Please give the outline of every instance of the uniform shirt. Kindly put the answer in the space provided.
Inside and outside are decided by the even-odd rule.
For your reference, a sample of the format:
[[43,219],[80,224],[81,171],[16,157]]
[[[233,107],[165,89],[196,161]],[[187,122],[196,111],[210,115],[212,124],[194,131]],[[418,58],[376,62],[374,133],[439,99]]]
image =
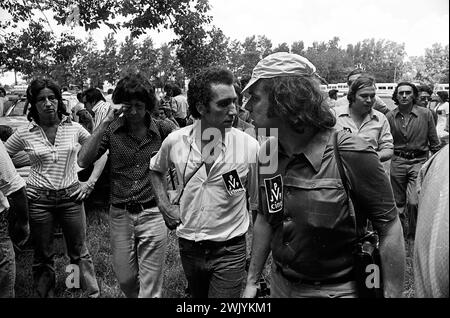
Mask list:
[[257,140],[242,131],[232,128],[227,131],[222,146],[222,151],[212,166],[208,175],[204,164],[193,176],[193,172],[198,166],[202,164],[201,153],[196,144],[196,137],[200,130],[200,121],[195,121],[193,125],[182,128],[170,134],[163,143],[160,152],[150,161],[150,169],[164,174],[173,162],[177,173],[180,186],[192,175],[191,179],[185,188],[180,203],[180,216],[182,224],[177,227],[177,235],[188,240],[200,241],[204,240],[223,241],[245,234],[249,226],[249,215],[246,204],[246,191],[249,192],[250,209],[257,209],[257,155],[259,147]]
[[422,151],[426,152],[429,150],[435,152],[439,150],[440,144],[437,134],[432,114],[430,110],[413,104],[410,114],[408,123],[397,107],[386,115],[389,122],[394,141],[394,149],[404,151]]
[[[385,115],[390,111],[386,104],[378,95],[375,95],[375,101],[373,106],[373,110],[374,109],[384,114]],[[336,107],[348,106],[349,104],[349,102],[347,96],[343,96],[336,101],[335,106]]]
[[102,121],[107,115],[110,107],[110,104],[102,100],[101,100],[99,101],[98,101],[92,109],[92,110],[95,114],[94,121],[94,131]]
[[90,136],[89,132],[78,123],[71,121],[69,117],[63,116],[57,130],[54,146],[51,144],[43,130],[37,123],[33,121],[29,124],[18,128],[16,132],[8,139],[5,145],[11,157],[23,149],[28,154],[31,164],[30,174],[27,180],[27,184],[46,189],[57,190],[69,187],[78,181],[76,159],[77,153],[79,149],[79,144],[83,144]]
[[154,198],[154,194],[152,190],[148,168],[148,164],[152,155],[158,151],[161,146],[162,141],[171,131],[177,128],[169,122],[152,119],[148,111],[145,116],[147,128],[147,134],[142,140],[135,136],[128,130],[125,117],[120,117],[111,123],[103,135],[99,150],[97,156],[99,158],[109,149],[111,190],[111,203],[114,204],[130,202],[137,203],[146,203]]
[[336,119],[337,119],[335,127],[336,131],[345,130],[361,137],[368,141],[377,152],[384,149],[393,149],[393,138],[391,133],[389,124],[385,115],[378,111],[373,109],[371,111],[366,117],[359,128],[356,125],[350,115],[349,105],[334,108]]
[[[260,167],[260,210],[273,229],[271,245],[273,260],[286,274],[309,280],[322,280],[344,276],[352,270],[353,261],[352,252],[356,237],[353,219],[349,212],[348,199],[340,177],[334,156],[333,137],[334,130],[326,130],[317,133],[303,153],[288,156],[280,143],[271,150],[271,156],[278,159],[277,169],[273,172],[263,172],[263,163]],[[357,206],[356,213],[361,225],[365,219],[371,220],[374,225],[382,225],[396,218],[397,212],[391,186],[376,153],[364,139],[341,130],[338,136],[338,145],[344,167],[345,167],[353,202]],[[275,139],[271,138],[261,146],[260,154],[267,153],[267,148],[272,148]]]
[[25,181],[20,177],[15,168],[12,162],[2,141],[0,141],[0,213],[5,210],[9,208],[9,203],[6,197],[11,194],[15,192],[25,186]]

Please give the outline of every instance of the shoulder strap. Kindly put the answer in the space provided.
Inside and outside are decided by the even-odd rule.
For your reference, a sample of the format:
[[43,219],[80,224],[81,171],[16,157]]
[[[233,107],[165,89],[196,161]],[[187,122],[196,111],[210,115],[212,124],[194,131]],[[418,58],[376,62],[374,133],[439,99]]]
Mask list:
[[346,193],[348,198],[349,212],[353,220],[354,225],[356,234],[359,239],[362,235],[359,230],[360,228],[358,225],[356,215],[356,210],[354,206],[353,201],[351,198],[351,192],[348,185],[348,179],[343,166],[340,154],[338,148],[338,131],[334,131],[333,142],[334,155],[336,162],[339,174],[343,184]]

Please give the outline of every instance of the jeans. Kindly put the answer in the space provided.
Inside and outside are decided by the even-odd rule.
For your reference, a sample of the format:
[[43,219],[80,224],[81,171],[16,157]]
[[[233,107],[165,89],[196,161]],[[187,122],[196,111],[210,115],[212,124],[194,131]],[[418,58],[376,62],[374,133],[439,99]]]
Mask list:
[[245,270],[246,256],[246,240],[244,234],[239,241],[230,245],[221,245],[207,244],[200,242],[195,242],[179,238],[179,247],[182,264],[188,283],[192,297],[195,298],[240,298],[244,280],[246,276]]
[[337,284],[323,285],[311,285],[299,283],[292,283],[284,277],[276,267],[275,262],[273,262],[271,272],[271,285],[270,283],[271,298],[357,298],[356,282],[352,281]]
[[417,220],[418,202],[418,197],[416,181],[419,172],[426,160],[426,158],[420,159],[406,159],[402,157],[394,155],[391,162],[391,173],[390,178],[394,196],[400,215],[400,219],[402,224],[405,237],[409,239],[414,239]]
[[54,259],[55,254],[53,245],[54,237],[54,226],[56,221],[60,224],[64,235],[68,254],[71,264],[75,264],[79,266],[80,279],[80,287],[87,292],[90,297],[99,297],[99,289],[95,274],[93,263],[86,245],[86,218],[83,204],[79,202],[75,202],[70,198],[70,194],[76,190],[77,186],[73,186],[68,188],[56,191],[37,188],[28,185],[27,192],[29,203],[30,230],[34,248],[34,257],[32,269],[33,273],[34,286],[37,297],[54,297],[55,278]]
[[167,237],[168,231],[165,225],[162,215],[157,208],[146,209],[136,214],[131,214],[126,210],[111,205],[110,210],[110,239],[112,248],[113,268],[121,289],[128,298],[138,298],[162,297],[163,272],[166,250],[167,252]]
[[0,214],[0,298],[12,298],[15,296],[14,291],[16,270],[15,265],[15,255],[12,243],[8,233],[7,211],[2,211]]

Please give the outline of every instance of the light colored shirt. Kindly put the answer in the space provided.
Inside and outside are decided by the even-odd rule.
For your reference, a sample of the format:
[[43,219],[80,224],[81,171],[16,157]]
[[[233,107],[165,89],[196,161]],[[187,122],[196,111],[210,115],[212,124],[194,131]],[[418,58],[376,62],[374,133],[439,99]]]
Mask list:
[[6,197],[12,193],[13,193],[25,186],[25,182],[20,176],[17,172],[12,162],[2,141],[0,141],[0,212],[1,212],[9,208],[9,203]]
[[446,126],[447,122],[447,117],[449,114],[449,104],[450,103],[446,102],[445,103],[438,105],[435,109],[436,114],[437,112],[437,119],[436,130],[439,138],[443,138],[449,135],[449,132],[445,131]]
[[110,104],[101,100],[100,101],[96,103],[92,110],[95,114],[94,121],[94,125],[93,129],[95,130],[99,125],[102,121],[107,115],[110,108]]
[[176,118],[185,119],[187,116],[188,105],[187,100],[185,96],[180,94],[174,97],[172,97],[172,108],[174,112],[174,117]]
[[339,131],[344,130],[361,137],[368,141],[374,149],[374,150],[379,151],[383,149],[393,149],[393,137],[390,131],[389,123],[385,115],[378,111],[373,109],[371,111],[366,117],[359,128],[356,125],[350,115],[349,106],[342,106],[333,108],[337,120],[336,121],[335,129]]
[[51,144],[42,128],[33,121],[28,125],[19,127],[15,133],[9,138],[5,144],[7,150],[10,156],[12,156],[23,149],[28,155],[31,163],[30,175],[27,180],[27,184],[42,188],[57,190],[69,187],[78,181],[76,159],[79,148],[79,144],[83,144],[90,136],[89,132],[79,124],[70,120],[69,118],[64,115],[58,127],[54,144]]
[[[223,241],[245,234],[249,226],[249,215],[246,204],[246,190],[249,194],[250,209],[257,210],[258,196],[257,155],[259,148],[257,140],[245,133],[232,127],[226,133],[221,152],[213,164],[208,175],[204,164],[193,176],[185,188],[180,203],[180,216],[182,224],[176,230],[178,236],[189,240],[200,241],[204,240]],[[202,164],[201,153],[196,144],[196,137],[200,130],[200,121],[196,120],[193,125],[187,126],[171,133],[164,141],[159,152],[150,160],[150,169],[165,174],[173,162],[180,186],[192,175],[196,168]]]

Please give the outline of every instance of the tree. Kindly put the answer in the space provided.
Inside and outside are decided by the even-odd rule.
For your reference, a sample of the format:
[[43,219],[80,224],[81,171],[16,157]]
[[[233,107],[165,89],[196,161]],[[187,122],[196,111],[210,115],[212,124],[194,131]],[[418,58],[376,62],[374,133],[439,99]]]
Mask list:
[[81,48],[81,40],[77,39],[72,35],[66,34],[62,34],[62,36],[57,40],[52,54],[54,59],[54,64],[51,73],[51,77],[58,82],[61,86],[67,86],[75,81],[75,70],[77,66],[75,62],[75,57],[77,53]]
[[273,53],[278,52],[288,52],[290,51],[289,48],[288,44],[285,42],[282,43],[277,46],[279,47],[276,47],[273,51]]
[[296,54],[303,56],[304,54],[304,42],[302,41],[295,41],[291,46],[290,52]]
[[447,44],[444,48],[440,43],[434,43],[431,48],[426,48],[425,53],[424,62],[425,66],[424,75],[431,80],[432,83],[449,83],[449,47]]
[[119,65],[118,46],[117,41],[114,36],[114,33],[109,33],[104,40],[104,49],[101,51],[100,56],[102,62],[101,68],[103,69],[103,73],[105,80],[114,85],[119,78]]

